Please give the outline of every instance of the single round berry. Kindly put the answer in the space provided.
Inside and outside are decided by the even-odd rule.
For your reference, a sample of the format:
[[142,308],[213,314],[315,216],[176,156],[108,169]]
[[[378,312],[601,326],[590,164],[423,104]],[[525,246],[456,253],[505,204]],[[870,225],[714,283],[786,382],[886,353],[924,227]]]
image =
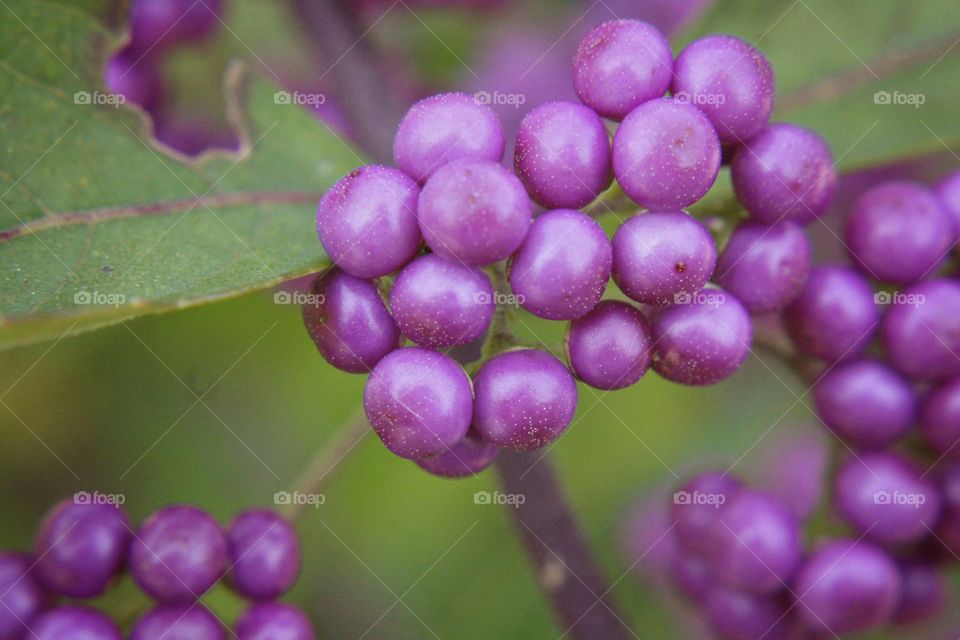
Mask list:
[[789,634],[788,630],[792,621],[787,617],[788,607],[780,596],[758,595],[732,589],[715,587],[706,594],[704,605],[707,619],[710,627],[718,640],[782,640],[795,637]]
[[353,170],[330,188],[321,199],[317,208],[317,230],[321,243],[335,265],[352,275],[363,278],[373,278],[394,272],[415,256],[420,248],[422,240],[417,221],[417,205],[420,189],[414,181],[402,172],[388,167],[372,165]]
[[515,170],[533,200],[548,208],[579,208],[589,203],[610,186],[612,179],[609,136],[601,119],[589,108],[570,102],[552,102],[537,107],[528,113],[521,122],[518,130],[514,159]]
[[222,0],[136,0],[131,4],[130,15],[131,47],[141,55],[156,53],[173,45],[192,40],[199,40],[209,34],[221,21],[219,17],[222,7]]
[[849,458],[839,469],[836,479],[836,500],[844,516],[858,531],[873,541],[888,545],[902,545],[918,541],[927,536],[936,525],[941,513],[942,499],[934,483],[923,476],[923,472],[896,453],[877,452]]
[[910,384],[892,369],[881,362],[870,360],[859,360],[841,364],[829,370],[820,380],[814,389],[814,400],[817,412],[824,424],[836,434],[857,446],[869,448],[882,448],[888,446],[907,432],[916,420],[918,399]]
[[783,318],[785,327],[794,345],[803,353],[829,362],[834,362],[859,357],[879,328],[881,316],[880,310],[875,301],[873,289],[859,273],[846,267],[837,265],[823,265],[812,268],[806,283],[795,300],[784,311]]
[[575,380],[567,368],[552,355],[533,349],[523,349],[502,353],[490,359],[476,373],[474,383],[476,395],[473,427],[483,439],[500,447],[518,450],[531,450],[539,448],[557,439],[571,423],[577,405],[577,392]]
[[622,119],[633,109],[646,101],[663,96],[669,87],[673,66],[673,59],[669,44],[664,35],[651,25],[637,20],[613,20],[597,26],[581,41],[574,58],[574,87],[581,100],[602,116],[616,120]]
[[801,224],[810,223],[826,211],[836,190],[837,176],[831,151],[821,137],[809,130],[792,124],[777,123],[768,126],[735,151],[731,164],[731,176],[736,196],[754,219],[769,225],[788,219]]
[[902,594],[892,619],[893,624],[911,624],[930,619],[942,612],[946,604],[949,587],[946,577],[941,569],[933,565],[919,562],[901,563]]
[[675,529],[679,542],[685,550],[708,557],[716,550],[715,539],[711,534],[720,517],[721,509],[733,499],[742,489],[740,482],[730,474],[719,471],[711,471],[699,474],[682,485],[674,495],[670,513],[675,524]]
[[744,40],[729,35],[711,35],[692,42],[677,56],[671,90],[674,98],[694,105],[701,109],[711,121],[722,143],[740,144],[749,140],[765,126],[774,108],[774,75],[771,65],[762,53]]
[[419,224],[428,245],[440,257],[470,266],[482,266],[500,261],[508,257],[520,246],[530,227],[532,214],[530,201],[522,184],[515,175],[494,162],[471,160],[459,160],[447,164],[432,175],[421,191],[418,212]]
[[752,338],[752,327],[748,313],[735,297],[721,290],[705,289],[684,302],[658,311],[653,318],[652,327],[654,346],[653,368],[661,376],[674,382],[691,385],[711,385],[726,379],[738,369],[748,355]]
[[314,640],[315,636],[309,620],[299,609],[287,604],[274,602],[254,604],[247,609],[236,622],[235,631],[238,640]]
[[416,461],[417,465],[428,472],[434,475],[447,478],[460,478],[474,476],[492,464],[499,451],[497,447],[491,444],[484,442],[470,433],[444,453]]
[[908,288],[899,294],[884,319],[881,330],[888,358],[894,366],[912,379],[931,380],[960,375],[960,295],[960,282],[941,279],[919,283]]
[[366,414],[371,424],[388,449],[398,456],[411,459],[419,459],[443,453],[460,441],[466,434],[471,423],[472,409],[472,393],[470,381],[462,367],[449,357],[435,351],[414,347],[405,347],[397,350],[385,357],[372,371],[365,387],[363,401]]
[[34,555],[37,559],[34,571],[41,583],[52,592],[74,598],[89,598],[102,594],[120,570],[125,560],[132,532],[127,517],[120,507],[110,504],[96,504],[89,502],[78,502],[71,498],[60,503],[51,510],[41,524],[34,545]]
[[811,250],[810,243],[802,228],[790,221],[772,225],[748,222],[738,226],[731,236],[717,264],[717,283],[736,296],[751,313],[758,314],[781,310],[792,301],[800,292],[808,276],[811,262]]
[[782,589],[801,560],[802,552],[798,522],[795,514],[780,500],[769,494],[744,489],[736,494],[723,507],[707,535],[714,540],[714,551],[709,557],[716,578],[730,587],[754,593],[770,593]]
[[159,601],[170,603],[191,603],[199,598],[219,580],[227,568],[228,546],[226,538],[218,523],[208,514],[194,506],[178,505],[164,508],[154,513],[144,521],[131,544],[129,565],[132,576],[144,592]]
[[122,95],[126,102],[133,103],[148,111],[155,109],[160,103],[164,96],[164,82],[153,58],[141,58],[141,54],[133,49],[129,48],[122,51],[110,59],[106,68],[104,80],[106,88],[114,94]]
[[644,103],[629,113],[615,133],[613,145],[613,168],[617,181],[628,196],[644,207],[656,210],[669,210],[685,207],[694,203],[704,196],[713,184],[718,174],[721,158],[720,142],[710,122],[700,110],[691,105],[664,98]]
[[493,110],[469,95],[461,93],[445,93],[428,97],[414,104],[407,112],[400,123],[394,140],[393,153],[396,166],[421,184],[443,166],[455,160],[466,159],[498,162],[503,158],[505,143],[502,125]]
[[923,400],[921,404],[920,417],[921,431],[927,442],[939,453],[943,455],[950,455],[954,458],[960,457],[960,391],[960,377],[956,377],[931,391]]
[[618,229],[613,239],[613,278],[623,293],[632,299],[642,303],[663,306],[687,299],[702,289],[713,273],[717,259],[717,251],[710,233],[693,217],[682,211],[643,213],[630,218]]
[[634,306],[621,301],[608,300],[600,302],[593,311],[571,322],[566,338],[567,359],[576,376],[585,383],[599,389],[610,390],[626,388],[636,383],[644,374],[650,365],[652,340],[649,325],[644,315]]
[[374,282],[352,276],[338,269],[334,268],[317,277],[313,282],[310,289],[311,296],[302,307],[303,319],[308,332],[324,359],[336,368],[351,373],[367,373],[386,355],[399,347],[400,334],[384,303]]
[[539,216],[532,225],[524,241],[512,258],[509,271],[509,282],[519,304],[534,315],[551,320],[567,320],[583,316],[597,306],[604,292],[611,275],[612,255],[611,243],[600,225],[587,215],[568,209],[548,211]]
[[46,604],[46,595],[36,580],[32,571],[32,560],[24,554],[3,550],[0,554],[0,640],[19,640]]
[[140,617],[131,631],[130,640],[225,640],[227,636],[226,631],[214,615],[200,603],[179,605],[158,605]]
[[480,338],[488,328],[496,306],[493,287],[489,278],[481,269],[446,260],[433,254],[427,254],[416,259],[401,270],[394,283],[390,295],[391,309],[401,333],[421,346],[432,348],[448,347],[466,344]]
[[265,509],[250,509],[235,516],[227,527],[227,537],[229,548],[229,582],[237,592],[246,597],[258,600],[268,600],[276,598],[287,592],[293,585],[299,573],[301,561],[300,543],[296,531],[288,521],[272,511]]
[[842,634],[869,630],[881,626],[891,618],[900,598],[902,583],[896,564],[884,551],[868,542],[842,539],[828,542],[812,553],[801,566],[793,583],[792,591],[797,594],[797,614],[811,628],[829,634]]
[[99,611],[88,607],[71,605],[64,605],[48,611],[36,619],[30,627],[26,636],[32,640],[122,640],[122,635],[112,621],[105,615]]
[[934,188],[934,193],[938,200],[941,207],[950,217],[954,228],[954,240],[960,240],[960,171],[955,171],[936,184]]
[[892,181],[873,187],[862,194],[854,204],[845,226],[844,241],[852,259],[868,275],[882,281],[901,284],[914,282],[933,272],[946,257],[953,242],[954,231],[952,221],[929,189],[919,184],[905,181]]

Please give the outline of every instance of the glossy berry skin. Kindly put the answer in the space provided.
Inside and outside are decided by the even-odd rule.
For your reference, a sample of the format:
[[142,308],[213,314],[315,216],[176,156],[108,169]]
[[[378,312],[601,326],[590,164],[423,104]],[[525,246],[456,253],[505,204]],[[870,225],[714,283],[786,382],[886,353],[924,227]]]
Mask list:
[[242,512],[233,518],[226,529],[229,548],[229,581],[234,590],[245,597],[257,600],[267,600],[276,598],[287,592],[294,584],[299,573],[301,562],[300,544],[296,531],[288,521],[271,510],[263,509],[253,509]]
[[933,618],[942,612],[947,602],[949,587],[946,577],[941,569],[933,565],[919,562],[909,562],[900,564],[902,587],[902,594],[892,619],[893,624],[911,624]]
[[852,259],[867,275],[882,281],[899,284],[911,283],[932,273],[946,257],[953,242],[954,231],[952,222],[930,190],[916,182],[892,181],[870,188],[857,199],[846,222],[844,241]]
[[701,290],[713,273],[717,260],[717,251],[710,233],[693,217],[682,211],[645,213],[632,217],[619,227],[613,239],[613,278],[623,293],[635,301],[659,306],[672,304]]
[[796,608],[798,616],[811,628],[827,633],[840,634],[858,632],[880,627],[891,618],[899,601],[902,583],[896,564],[884,551],[868,542],[841,538],[824,544],[808,557],[798,571],[792,589],[797,595],[799,603]]
[[783,317],[784,326],[794,345],[804,354],[830,362],[835,362],[858,357],[879,329],[881,317],[880,307],[875,302],[873,289],[862,275],[852,269],[838,265],[821,265],[811,269],[808,279],[795,300],[784,310]]
[[438,352],[417,347],[406,347],[397,350],[385,357],[372,371],[365,387],[363,401],[366,414],[371,424],[388,449],[400,457],[418,459],[443,453],[460,441],[467,433],[472,417],[472,395],[470,381],[462,367],[449,357]]
[[589,203],[610,186],[612,179],[609,136],[602,120],[590,108],[571,102],[552,102],[534,108],[522,120],[519,127],[514,155],[514,168],[533,200],[547,208],[564,208],[577,209]]
[[601,116],[620,121],[633,109],[646,101],[662,97],[669,87],[673,66],[672,52],[666,38],[652,25],[637,20],[613,20],[597,26],[581,41],[574,58],[574,89],[582,101]]
[[705,611],[709,625],[718,640],[784,640],[791,636],[785,635],[790,622],[783,599],[773,596],[752,594],[733,589],[713,587],[705,597]]
[[179,605],[160,605],[147,612],[135,623],[129,640],[226,640],[227,636],[226,631],[215,616],[200,603]]
[[440,257],[469,266],[484,266],[507,258],[520,246],[530,227],[532,214],[530,201],[522,184],[512,173],[493,161],[459,160],[445,165],[434,173],[424,186],[420,195],[418,209],[419,224],[428,245]]
[[810,223],[826,211],[836,190],[837,176],[831,151],[822,138],[810,130],[789,123],[776,123],[766,127],[734,153],[731,163],[731,176],[736,196],[756,221],[770,224],[789,219],[802,225]]
[[71,605],[64,605],[50,610],[37,618],[30,627],[27,637],[33,640],[122,640],[121,633],[110,619],[104,614],[97,610],[88,607]]
[[551,320],[568,320],[585,315],[598,305],[610,278],[612,262],[612,245],[601,226],[589,216],[573,210],[559,209],[541,214],[534,222],[523,243],[514,255],[510,264],[509,283],[520,305],[534,315]]
[[723,507],[707,535],[715,540],[715,551],[710,556],[711,565],[718,580],[731,587],[753,593],[770,593],[781,590],[801,560],[802,551],[797,517],[785,504],[772,495],[750,490],[737,492]]
[[957,446],[960,441],[960,377],[955,377],[929,392],[921,403],[920,416],[921,432],[926,440],[939,454],[950,455],[954,458],[960,457],[960,446]]
[[739,225],[730,238],[725,249],[718,262],[716,280],[719,285],[736,296],[751,313],[758,314],[781,310],[792,301],[800,292],[808,276],[811,263],[811,250],[810,243],[802,228],[794,223],[786,221],[772,226],[749,222]]
[[771,115],[774,105],[774,74],[771,65],[762,53],[744,40],[729,35],[711,35],[692,42],[677,56],[671,90],[675,99],[687,101],[701,109],[714,125],[722,143],[739,144],[747,141],[762,130]]
[[827,427],[853,445],[868,448],[885,448],[907,432],[917,418],[918,398],[911,385],[894,370],[881,362],[872,360],[858,360],[838,365],[831,369],[820,379],[813,391],[815,407],[820,418]]
[[317,277],[311,285],[310,293],[314,296],[303,305],[302,310],[304,322],[308,332],[324,359],[336,368],[349,373],[367,373],[386,355],[398,347],[400,342],[400,334],[384,303],[374,282],[352,276],[335,268]]
[[42,610],[46,603],[46,596],[30,569],[34,562],[24,554],[4,550],[0,555],[0,640],[17,640],[22,637],[26,628]]
[[960,375],[960,316],[960,282],[944,279],[921,282],[902,291],[900,299],[891,306],[882,324],[881,331],[889,361],[898,369],[912,379],[933,380]]
[[158,510],[144,521],[131,545],[129,563],[131,574],[143,591],[158,601],[172,604],[191,603],[200,597],[220,579],[228,566],[228,546],[226,538],[218,523],[204,511],[190,505],[175,505]]
[[49,512],[40,526],[34,545],[34,555],[37,559],[34,572],[42,584],[51,592],[75,598],[89,598],[102,594],[120,571],[125,560],[132,531],[127,517],[121,508],[108,504],[77,503],[71,498],[61,502]]
[[621,301],[607,300],[599,303],[595,309],[586,315],[571,322],[566,337],[566,350],[568,362],[578,378],[593,387],[606,390],[623,389],[636,383],[648,369],[652,354],[651,348],[652,340],[649,324],[642,312],[632,305]]
[[394,141],[393,153],[396,166],[421,184],[447,163],[462,159],[482,160],[497,163],[502,159],[505,145],[503,129],[499,119],[491,108],[478,102],[473,96],[461,93],[446,93],[430,96],[416,103],[407,111],[398,128]]
[[436,476],[448,478],[461,478],[475,476],[493,463],[499,451],[497,447],[491,444],[484,442],[470,433],[443,453],[416,461],[419,467]]
[[699,474],[682,485],[674,496],[670,511],[672,521],[676,523],[674,529],[681,546],[687,551],[707,557],[716,550],[715,537],[711,535],[723,509],[742,489],[740,482],[732,475],[721,471],[710,471]]
[[142,55],[158,52],[177,44],[192,40],[198,40],[209,34],[220,22],[219,16],[222,8],[222,0],[136,0],[131,5],[130,16],[131,46]]
[[942,498],[932,480],[923,476],[923,471],[898,454],[885,452],[877,452],[849,458],[839,469],[836,479],[836,500],[845,518],[861,533],[871,540],[884,545],[904,545],[924,539],[936,525],[942,510]]
[[671,210],[685,207],[698,201],[712,186],[718,174],[721,158],[720,143],[711,123],[701,111],[692,105],[680,103],[668,97],[643,103],[628,114],[615,133],[613,145],[613,166],[615,177],[625,193],[640,205],[653,210]]
[[417,219],[417,204],[420,191],[416,183],[404,173],[389,167],[370,165],[353,170],[330,188],[321,199],[317,208],[317,233],[324,248],[336,266],[355,277],[372,278],[392,273],[409,261],[419,251],[422,241]]
[[476,398],[474,409],[474,429],[481,438],[500,447],[518,450],[532,450],[542,447],[560,437],[573,420],[577,402],[577,391],[574,377],[561,362],[551,355],[535,349],[520,349],[499,354],[490,359],[479,369],[474,378]]
[[949,215],[953,224],[954,230],[954,240],[960,240],[960,171],[955,171],[943,179],[934,186],[934,195],[936,196],[943,211]]
[[747,357],[752,339],[752,327],[748,313],[735,297],[723,291],[706,289],[694,295],[689,303],[676,305],[657,311],[652,322],[654,349],[653,369],[661,376],[674,382],[691,385],[710,385],[720,382],[734,373]]
[[390,295],[391,310],[403,335],[424,347],[435,348],[456,346],[471,342],[481,337],[488,328],[495,309],[494,289],[488,276],[481,269],[446,260],[431,253],[416,259],[401,270],[394,283]]
[[275,602],[254,604],[247,609],[236,622],[235,631],[238,640],[314,640],[315,636],[309,620],[299,609],[284,603]]

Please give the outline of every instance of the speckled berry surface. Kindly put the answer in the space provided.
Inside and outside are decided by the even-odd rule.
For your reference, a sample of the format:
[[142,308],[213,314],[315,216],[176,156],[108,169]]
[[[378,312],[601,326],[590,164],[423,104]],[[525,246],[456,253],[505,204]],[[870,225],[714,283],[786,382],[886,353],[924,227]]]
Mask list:
[[626,388],[636,383],[648,369],[652,355],[652,339],[649,324],[641,311],[629,303],[613,300],[604,300],[590,313],[571,322],[566,337],[566,346],[568,362],[579,379],[596,388],[607,390]]

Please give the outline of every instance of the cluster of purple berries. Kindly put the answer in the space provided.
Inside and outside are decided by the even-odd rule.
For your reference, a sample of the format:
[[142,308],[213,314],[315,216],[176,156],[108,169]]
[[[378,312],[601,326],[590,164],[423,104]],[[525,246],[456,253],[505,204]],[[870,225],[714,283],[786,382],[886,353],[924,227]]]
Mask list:
[[[621,19],[598,26],[583,39],[574,60],[574,86],[583,104],[556,101],[534,108],[519,124],[512,172],[501,165],[505,144],[503,129],[492,110],[469,95],[454,93],[431,96],[413,105],[400,123],[393,146],[396,168],[376,165],[355,169],[328,190],[317,207],[317,231],[335,267],[315,280],[313,304],[304,307],[306,325],[324,358],[343,371],[370,374],[363,399],[370,422],[390,450],[439,475],[466,476],[491,463],[498,448],[526,450],[542,447],[560,436],[572,421],[577,401],[576,379],[604,391],[636,384],[650,366],[663,377],[682,384],[708,385],[729,377],[747,357],[752,337],[751,315],[781,310],[800,292],[810,268],[810,246],[802,228],[826,210],[837,180],[829,148],[815,133],[790,124],[768,124],[774,101],[773,71],[762,53],[732,36],[710,36],[691,43],[674,59],[666,38],[648,23]],[[565,363],[543,350],[525,348],[494,353],[471,377],[444,350],[485,340],[494,316],[514,304],[543,319],[569,322]],[[751,217],[736,229],[721,256],[710,232],[683,209],[697,202],[713,185],[726,154],[737,194]],[[624,193],[647,211],[628,219],[611,239],[591,216],[579,211],[611,186],[614,177]],[[495,290],[491,277],[507,259],[510,292]],[[602,300],[611,277],[629,300]],[[535,217],[533,202],[547,209]],[[389,309],[380,296],[389,288]],[[611,140],[607,127],[619,121]]]
[[201,597],[224,577],[237,594],[253,602],[235,623],[232,637],[242,640],[314,640],[313,630],[306,616],[294,607],[275,601],[295,583],[302,562],[299,541],[291,524],[270,510],[254,509],[239,513],[224,530],[213,517],[193,506],[171,506],[156,511],[135,531],[123,509],[114,503],[72,499],[61,502],[48,513],[38,530],[31,554],[9,551],[0,554],[0,640],[121,640],[121,630],[103,611],[73,601],[99,597],[115,584],[123,572],[128,571],[139,588],[157,604],[135,622],[129,635],[130,640],[226,640],[227,633],[219,619],[202,604]]

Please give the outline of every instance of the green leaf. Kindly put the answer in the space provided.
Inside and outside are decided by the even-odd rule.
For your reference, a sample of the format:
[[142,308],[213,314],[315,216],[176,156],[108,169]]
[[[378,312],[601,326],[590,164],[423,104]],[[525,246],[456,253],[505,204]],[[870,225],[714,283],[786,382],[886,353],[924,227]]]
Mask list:
[[317,270],[326,262],[313,228],[313,207],[324,190],[344,173],[363,162],[356,152],[299,106],[277,103],[275,87],[240,63],[232,64],[224,78],[228,115],[243,139],[240,153],[213,152],[193,161],[152,145],[147,118],[133,108],[115,106],[103,87],[102,70],[108,55],[120,42],[121,11],[108,1],[7,0],[0,9],[0,289],[0,348],[58,337],[140,315],[198,304],[262,288]]

